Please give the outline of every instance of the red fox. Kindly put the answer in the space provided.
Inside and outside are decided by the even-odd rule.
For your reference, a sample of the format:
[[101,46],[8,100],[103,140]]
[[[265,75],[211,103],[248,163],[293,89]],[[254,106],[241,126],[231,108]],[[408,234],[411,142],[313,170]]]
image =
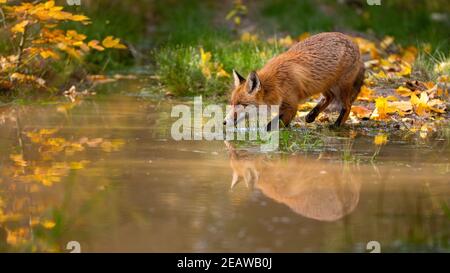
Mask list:
[[347,36],[341,33],[330,32],[317,34],[294,45],[287,51],[273,58],[260,70],[251,72],[246,79],[233,70],[234,82],[234,89],[231,96],[231,103],[232,109],[225,119],[224,124],[236,123],[239,109],[244,108],[234,106],[261,105],[278,105],[280,110],[279,118],[284,126],[288,126],[292,119],[296,116],[298,104],[310,96],[322,93],[322,98],[319,102],[308,114],[305,118],[306,122],[311,123],[331,102],[335,101],[339,103],[342,108],[334,126],[338,127],[344,124],[348,117],[353,103],[360,91],[364,78],[364,65],[360,55],[358,46]]
[[361,186],[361,177],[355,173],[350,166],[346,167],[339,163],[317,160],[295,156],[290,156],[288,161],[275,158],[268,159],[262,155],[253,155],[243,151],[238,151],[230,143],[225,142],[230,155],[230,163],[233,173],[231,189],[235,188],[241,178],[250,190],[258,190],[271,199],[287,206],[296,213],[312,219],[323,221],[335,221],[353,212],[359,202]]

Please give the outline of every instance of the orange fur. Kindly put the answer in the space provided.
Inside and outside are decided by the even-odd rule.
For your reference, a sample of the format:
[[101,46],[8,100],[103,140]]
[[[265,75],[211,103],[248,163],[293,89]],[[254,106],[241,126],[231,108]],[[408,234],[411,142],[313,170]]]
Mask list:
[[[280,117],[284,124],[288,125],[295,116],[298,104],[310,96],[321,93],[324,97],[306,118],[306,122],[312,122],[318,115],[322,111],[334,100],[340,102],[342,108],[339,118],[334,125],[341,126],[348,117],[351,106],[360,90],[364,77],[364,66],[357,45],[347,36],[341,33],[331,32],[318,34],[294,45],[287,51],[271,59],[263,68],[256,72],[256,76],[251,77],[246,80],[241,79],[240,84],[236,84],[231,96],[231,105],[246,105],[250,104],[257,105],[280,105]],[[257,85],[253,82],[256,77],[260,84],[255,89],[249,90]]]
[[231,189],[236,188],[240,180],[244,181],[248,188],[260,190],[263,194],[271,199],[287,206],[296,213],[312,219],[323,221],[335,221],[349,214],[356,208],[359,201],[361,182],[361,178],[349,168],[343,168],[341,163],[314,160],[309,158],[291,157],[287,160],[268,160],[265,156],[249,154],[243,151],[238,151],[229,143],[225,143],[230,153],[230,164],[233,174]]

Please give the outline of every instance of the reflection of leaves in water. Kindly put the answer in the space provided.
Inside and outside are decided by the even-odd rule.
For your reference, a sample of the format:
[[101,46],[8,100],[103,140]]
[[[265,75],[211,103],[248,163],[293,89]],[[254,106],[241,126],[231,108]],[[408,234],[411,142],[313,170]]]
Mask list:
[[40,158],[32,162],[27,162],[22,154],[12,154],[10,157],[14,164],[10,166],[11,170],[7,173],[12,174],[14,178],[27,182],[39,182],[43,185],[47,186],[51,186],[55,183],[60,182],[62,177],[67,175],[70,170],[77,170],[85,168],[89,161],[86,160],[66,162],[60,162],[55,159],[61,155],[71,156],[88,148],[95,148],[99,147],[105,152],[109,152],[118,151],[124,145],[124,141],[120,139],[106,140],[102,138],[95,138],[91,139],[84,137],[74,141],[59,137],[53,136],[59,131],[56,129],[40,129],[42,130],[26,132],[25,134],[28,138],[35,146],[36,150],[39,152]]
[[10,156],[11,160],[15,163],[16,166],[25,167],[27,166],[27,162],[23,159],[23,155],[21,154],[11,154]]
[[13,147],[13,152],[0,170],[2,175],[0,191],[0,234],[0,251],[6,250],[33,251],[60,251],[56,241],[61,227],[61,221],[56,219],[54,213],[48,214],[49,200],[35,202],[33,194],[41,192],[44,187],[51,187],[60,182],[72,172],[86,168],[91,161],[80,159],[81,152],[91,149],[96,149],[108,153],[118,151],[126,143],[120,139],[89,138],[85,137],[69,139],[57,134],[61,131],[56,128],[25,131],[23,141],[18,147]]
[[124,144],[124,141],[119,139],[117,139],[110,141],[106,141],[102,142],[100,146],[101,146],[102,150],[106,152],[118,151]]

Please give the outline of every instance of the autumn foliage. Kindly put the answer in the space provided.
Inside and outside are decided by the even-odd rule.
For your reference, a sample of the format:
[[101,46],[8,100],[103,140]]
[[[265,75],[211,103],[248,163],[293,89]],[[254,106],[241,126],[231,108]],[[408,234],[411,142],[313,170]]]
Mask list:
[[22,3],[18,5],[10,5],[7,0],[0,0],[0,20],[4,21],[0,33],[11,41],[7,52],[0,52],[0,90],[9,90],[26,85],[44,89],[48,88],[45,77],[47,68],[53,62],[75,62],[83,63],[84,57],[94,51],[102,52],[108,49],[123,49],[127,47],[121,43],[120,39],[109,36],[102,41],[94,40],[88,40],[87,36],[74,30],[65,30],[62,25],[66,22],[75,22],[86,26],[90,24],[90,19],[86,16],[65,11],[63,7],[55,5],[55,1],[48,1],[40,3]]

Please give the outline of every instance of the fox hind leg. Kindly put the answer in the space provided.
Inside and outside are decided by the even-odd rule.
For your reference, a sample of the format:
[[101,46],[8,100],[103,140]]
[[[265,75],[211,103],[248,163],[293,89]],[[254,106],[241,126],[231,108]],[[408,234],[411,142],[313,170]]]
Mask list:
[[308,123],[312,123],[323,110],[330,104],[333,99],[332,93],[326,93],[316,106],[306,115],[305,120]]
[[348,118],[351,109],[351,105],[347,106],[343,106],[340,112],[339,116],[336,121],[333,125],[332,127],[337,127],[335,128],[342,126]]
[[338,127],[343,125],[348,118],[350,113],[351,109],[353,103],[356,99],[364,82],[364,66],[361,62],[360,68],[356,77],[353,81],[350,86],[346,85],[345,87],[340,90],[346,90],[350,96],[345,96],[346,93],[341,91],[340,96],[342,107],[339,116],[333,126],[334,127]]

